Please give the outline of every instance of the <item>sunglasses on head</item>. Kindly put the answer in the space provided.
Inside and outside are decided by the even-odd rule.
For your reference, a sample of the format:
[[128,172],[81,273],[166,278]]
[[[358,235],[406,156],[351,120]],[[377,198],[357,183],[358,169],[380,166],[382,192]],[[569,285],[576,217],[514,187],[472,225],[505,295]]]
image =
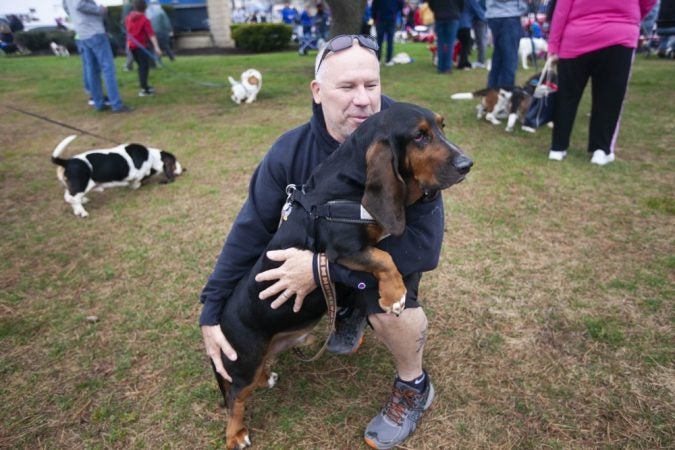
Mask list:
[[338,52],[352,47],[354,38],[356,39],[360,46],[374,51],[377,53],[379,51],[379,47],[375,39],[366,35],[339,35],[330,40],[326,45],[316,66],[315,74],[316,72],[317,74],[322,63],[328,54]]

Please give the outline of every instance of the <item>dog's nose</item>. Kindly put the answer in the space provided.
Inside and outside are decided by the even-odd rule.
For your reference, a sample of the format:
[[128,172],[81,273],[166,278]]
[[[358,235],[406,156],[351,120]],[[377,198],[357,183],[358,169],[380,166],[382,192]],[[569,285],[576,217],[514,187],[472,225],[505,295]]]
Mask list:
[[461,154],[453,159],[453,166],[457,169],[459,173],[463,175],[468,173],[473,165],[473,161],[465,155]]

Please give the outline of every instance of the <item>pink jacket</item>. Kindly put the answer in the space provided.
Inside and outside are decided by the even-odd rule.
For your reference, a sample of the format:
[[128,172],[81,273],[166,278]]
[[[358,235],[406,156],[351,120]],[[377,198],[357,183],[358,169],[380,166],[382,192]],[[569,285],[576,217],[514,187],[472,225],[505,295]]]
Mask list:
[[552,20],[549,41],[549,54],[556,54],[561,58],[574,58],[592,51],[615,45],[621,45],[631,48],[636,48],[637,44],[641,19],[649,12],[657,0],[557,0]]

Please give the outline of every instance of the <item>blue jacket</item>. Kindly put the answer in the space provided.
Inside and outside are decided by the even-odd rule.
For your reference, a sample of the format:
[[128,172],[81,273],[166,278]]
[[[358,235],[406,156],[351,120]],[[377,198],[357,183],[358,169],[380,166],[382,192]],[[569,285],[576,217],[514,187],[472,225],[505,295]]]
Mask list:
[[486,22],[485,10],[480,4],[478,0],[464,0],[464,8],[460,17],[459,28],[471,28],[474,21]]
[[527,13],[528,5],[527,0],[486,0],[486,18],[500,18],[521,17]]
[[[221,308],[230,296],[240,279],[247,275],[277,230],[281,210],[286,198],[285,189],[288,184],[302,185],[308,179],[314,168],[340,146],[328,133],[320,105],[313,104],[313,115],[309,122],[282,135],[273,145],[255,171],[250,181],[248,197],[234,222],[213,270],[201,294],[202,309],[200,325],[218,325]],[[434,269],[438,263],[444,228],[444,215],[442,198],[439,194],[435,199],[426,203],[418,202],[406,208],[406,230],[401,237],[389,237],[379,242],[378,247],[390,253],[397,267],[403,276]],[[355,288],[360,284],[368,288],[377,288],[376,279],[369,273],[352,271],[336,264],[330,264],[330,274],[333,281]],[[392,99],[382,96],[382,110],[393,103]]]

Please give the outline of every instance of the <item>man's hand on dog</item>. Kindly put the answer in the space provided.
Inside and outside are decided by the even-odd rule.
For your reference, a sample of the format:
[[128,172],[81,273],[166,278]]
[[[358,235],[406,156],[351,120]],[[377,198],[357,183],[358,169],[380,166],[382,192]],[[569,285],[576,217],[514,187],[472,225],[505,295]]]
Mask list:
[[212,360],[215,366],[217,372],[227,380],[232,382],[232,379],[224,368],[221,356],[221,351],[231,360],[233,361],[237,359],[237,355],[235,351],[226,339],[221,329],[220,325],[216,325],[212,326],[204,325],[201,329],[206,350],[208,355]]
[[291,248],[290,249],[269,251],[266,255],[270,260],[284,262],[281,266],[258,274],[255,278],[257,282],[268,281],[277,281],[259,294],[259,298],[263,300],[277,296],[271,304],[272,309],[278,308],[294,295],[296,296],[293,308],[294,312],[299,312],[305,297],[317,287],[314,279],[312,266],[314,254],[310,251]]

